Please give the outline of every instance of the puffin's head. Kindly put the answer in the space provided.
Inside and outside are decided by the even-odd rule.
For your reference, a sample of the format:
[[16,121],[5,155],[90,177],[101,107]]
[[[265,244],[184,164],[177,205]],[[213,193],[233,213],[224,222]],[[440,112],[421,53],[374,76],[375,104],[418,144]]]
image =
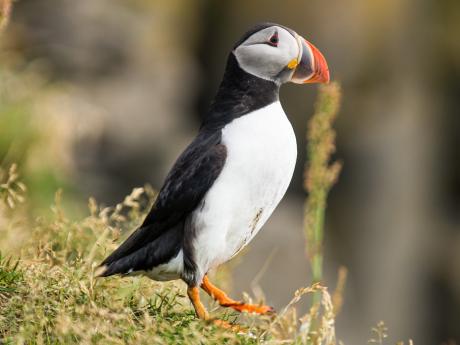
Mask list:
[[239,65],[244,71],[260,78],[273,81],[279,84],[287,82],[302,83],[325,83],[329,82],[329,71],[325,58],[318,49],[309,42],[292,30],[283,26],[276,24],[269,23],[259,25],[246,33],[235,46],[232,52],[234,54]]

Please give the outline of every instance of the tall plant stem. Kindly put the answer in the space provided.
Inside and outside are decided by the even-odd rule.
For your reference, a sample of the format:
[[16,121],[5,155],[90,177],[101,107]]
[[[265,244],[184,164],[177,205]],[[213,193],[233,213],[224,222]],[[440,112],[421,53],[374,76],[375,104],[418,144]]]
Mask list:
[[[327,203],[327,197],[331,188],[337,180],[341,167],[341,163],[337,162],[330,164],[331,156],[335,151],[335,133],[333,126],[335,120],[339,109],[341,95],[339,83],[330,83],[332,84],[320,86],[320,91],[315,108],[315,112],[308,125],[307,136],[307,165],[305,169],[305,174],[304,187],[308,195],[305,206],[304,217],[304,228],[306,239],[306,250],[309,258],[312,274],[312,283],[317,283],[322,281],[323,277],[323,245],[325,214]],[[319,302],[320,294],[315,294],[313,298],[315,303]]]

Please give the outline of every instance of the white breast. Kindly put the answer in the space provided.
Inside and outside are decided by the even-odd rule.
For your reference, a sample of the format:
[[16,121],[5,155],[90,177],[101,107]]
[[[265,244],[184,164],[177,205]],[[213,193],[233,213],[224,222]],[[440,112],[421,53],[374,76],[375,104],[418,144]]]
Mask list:
[[227,158],[223,170],[205,197],[203,205],[192,214],[191,223],[197,234],[193,244],[196,263],[202,275],[210,269],[228,260],[246,245],[256,234],[269,217],[285,193],[292,177],[295,165],[297,152],[295,136],[292,127],[278,101],[268,106],[234,120],[222,130],[222,141],[227,149]]

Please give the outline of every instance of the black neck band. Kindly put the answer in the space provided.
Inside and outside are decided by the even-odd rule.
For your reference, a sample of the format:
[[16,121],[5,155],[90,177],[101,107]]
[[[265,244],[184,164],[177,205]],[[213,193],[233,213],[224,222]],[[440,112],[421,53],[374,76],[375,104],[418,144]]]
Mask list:
[[246,72],[239,66],[235,56],[232,52],[229,56],[224,76],[216,95],[203,122],[202,127],[212,129],[221,128],[235,119],[249,113],[273,103],[279,99],[279,86],[275,82],[259,78]]

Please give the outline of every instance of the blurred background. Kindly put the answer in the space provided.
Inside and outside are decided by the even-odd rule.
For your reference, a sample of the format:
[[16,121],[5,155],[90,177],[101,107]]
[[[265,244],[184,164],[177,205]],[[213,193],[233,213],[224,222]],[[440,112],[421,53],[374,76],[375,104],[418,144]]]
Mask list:
[[[338,319],[338,337],[346,344],[364,344],[373,325],[384,319],[390,334],[389,344],[411,337],[417,345],[460,343],[460,2],[456,0],[384,0],[236,1],[60,0],[16,0],[10,25],[0,40],[0,164],[18,163],[28,187],[33,213],[40,216],[51,205],[56,189],[63,188],[69,210],[77,216],[84,212],[89,195],[109,206],[121,201],[133,188],[148,183],[158,188],[173,162],[195,134],[222,75],[229,49],[244,31],[259,21],[274,21],[292,28],[318,46],[327,58],[334,79],[343,83],[343,107],[336,125],[338,145],[337,158],[344,161],[344,169],[329,198],[325,255],[328,285],[334,287],[339,265],[349,268],[344,307]],[[302,188],[306,123],[313,110],[316,87],[287,85],[282,88],[281,100],[297,134],[299,155],[295,176],[283,202],[243,256],[230,263],[234,296],[262,288],[269,304],[279,308],[287,303],[296,289],[310,283],[310,274],[304,250],[302,227],[304,193]]]

